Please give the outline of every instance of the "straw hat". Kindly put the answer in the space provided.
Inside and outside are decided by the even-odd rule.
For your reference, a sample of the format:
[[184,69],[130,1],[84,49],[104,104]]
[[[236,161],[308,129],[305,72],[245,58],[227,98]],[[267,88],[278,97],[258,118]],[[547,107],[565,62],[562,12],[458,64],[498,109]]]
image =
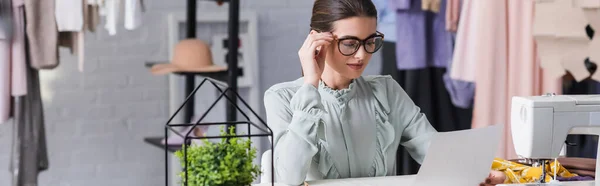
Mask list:
[[198,39],[186,39],[179,42],[174,48],[173,52],[173,56],[171,62],[166,64],[159,64],[153,65],[150,70],[152,74],[161,75],[176,72],[215,72],[228,70],[226,66],[220,66],[214,65],[211,52],[209,46],[204,42]]

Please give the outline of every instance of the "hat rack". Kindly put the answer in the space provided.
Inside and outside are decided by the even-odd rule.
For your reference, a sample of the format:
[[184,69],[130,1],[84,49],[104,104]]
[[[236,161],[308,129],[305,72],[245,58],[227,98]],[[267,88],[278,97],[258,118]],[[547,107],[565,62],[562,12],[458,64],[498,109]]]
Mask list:
[[[184,92],[186,96],[185,100],[180,106],[175,113],[172,114],[164,126],[164,137],[148,137],[143,140],[154,146],[164,149],[165,157],[165,186],[169,186],[169,165],[168,152],[174,152],[183,149],[185,160],[187,162],[187,147],[192,145],[192,139],[202,139],[237,138],[268,137],[270,141],[273,137],[273,133],[266,123],[243,99],[238,93],[238,76],[243,73],[243,69],[238,68],[238,48],[240,15],[239,8],[239,0],[203,0],[206,1],[214,1],[218,3],[229,3],[228,17],[228,50],[227,61],[228,67],[226,71],[200,73],[198,72],[177,72],[172,74],[184,76],[185,85]],[[206,111],[198,121],[191,121],[194,113],[194,98],[197,91],[205,84],[213,85],[220,93],[218,97]],[[198,125],[205,125],[209,126],[218,125],[225,125],[227,130],[234,128],[238,125],[243,125],[247,127],[248,133],[244,135],[226,136],[210,136],[196,137],[191,134]],[[187,0],[186,13],[186,38],[196,38],[196,10],[197,0]],[[224,98],[227,100],[226,113],[226,122],[209,122],[201,123],[202,119],[208,114],[219,101]],[[169,130],[183,138],[184,143],[181,145],[168,145],[168,143],[162,144],[161,139],[167,139]],[[238,104],[239,100],[253,116],[262,123],[258,124],[250,121],[249,114],[246,114]],[[171,122],[182,109],[184,124],[172,124]],[[187,133],[183,134],[174,128],[181,128],[183,127],[193,127]],[[238,111],[245,117],[246,121],[238,121],[237,118]],[[194,87],[196,77],[204,77],[198,86]],[[263,132],[260,134],[252,134],[251,127]],[[148,69],[158,62],[148,62],[145,65]],[[185,177],[189,176],[186,169],[187,163],[183,167],[185,171]],[[271,159],[271,169],[274,170],[274,163]],[[274,176],[272,172],[271,179],[274,186]],[[184,186],[187,186],[187,179],[185,179]],[[271,142],[271,149],[273,149],[273,143]],[[273,150],[270,155],[273,156]]]

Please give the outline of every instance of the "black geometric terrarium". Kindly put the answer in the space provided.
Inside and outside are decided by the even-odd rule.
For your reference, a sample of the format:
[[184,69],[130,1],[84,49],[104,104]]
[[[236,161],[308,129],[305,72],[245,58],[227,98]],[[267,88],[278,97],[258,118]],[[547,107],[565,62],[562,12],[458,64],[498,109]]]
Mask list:
[[[171,115],[165,126],[163,139],[168,139],[168,131],[170,130],[176,135],[180,136],[183,140],[182,148],[184,161],[183,168],[185,176],[183,180],[183,185],[188,186],[189,176],[194,176],[188,174],[188,149],[192,144],[192,140],[203,139],[218,139],[245,138],[251,139],[257,137],[266,137],[271,141],[274,134],[267,124],[247,103],[239,94],[224,83],[209,77],[202,77],[204,78],[200,84],[191,92],[173,115]],[[218,97],[200,117],[197,121],[192,121],[192,123],[187,123],[173,124],[172,121],[201,87],[206,84],[213,85],[220,93]],[[243,115],[245,120],[237,121],[211,122],[201,122],[222,98],[226,99],[228,104],[232,104],[236,109],[237,111]],[[192,134],[198,126],[226,126],[228,132],[231,127],[239,129],[243,129],[242,127],[247,128],[247,133],[239,135],[237,133],[233,135],[224,135],[196,136]],[[252,115],[261,122],[258,124],[252,122],[248,114],[244,112],[237,103],[232,100],[237,99]],[[168,146],[164,146],[165,158],[165,172],[167,172],[168,166],[167,156],[169,150]],[[274,185],[274,173],[271,171],[271,184]],[[188,128],[192,127],[183,134],[181,128]],[[273,159],[271,159],[271,170],[275,170],[274,169]],[[257,129],[258,133],[252,133],[252,129]],[[270,143],[272,150],[273,148],[273,142]],[[273,151],[271,151],[271,157],[273,157]],[[168,181],[168,174],[166,178]]]

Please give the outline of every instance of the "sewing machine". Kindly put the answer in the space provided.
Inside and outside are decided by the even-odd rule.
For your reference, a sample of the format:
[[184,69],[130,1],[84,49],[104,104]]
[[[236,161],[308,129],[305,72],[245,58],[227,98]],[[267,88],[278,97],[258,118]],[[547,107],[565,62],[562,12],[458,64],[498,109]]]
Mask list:
[[[600,135],[600,95],[563,95],[548,94],[540,96],[518,97],[512,97],[511,114],[511,128],[513,141],[515,150],[518,156],[528,161],[536,166],[544,166],[548,160],[553,160],[559,157],[566,141],[567,135],[572,134]],[[600,171],[596,171],[596,185],[600,185],[598,181],[600,178]],[[595,181],[580,182],[581,185],[593,185]],[[596,170],[599,170],[600,163],[597,157]],[[524,185],[532,185],[530,184],[521,184]]]

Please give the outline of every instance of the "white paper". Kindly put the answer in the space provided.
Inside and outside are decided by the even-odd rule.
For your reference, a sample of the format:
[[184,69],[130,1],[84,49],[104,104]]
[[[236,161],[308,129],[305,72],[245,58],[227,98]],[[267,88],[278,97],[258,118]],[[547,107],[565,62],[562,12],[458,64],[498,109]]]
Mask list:
[[485,180],[489,174],[494,157],[497,151],[503,129],[502,125],[489,126],[489,127],[465,130],[439,133],[433,139],[423,163],[417,175],[413,186],[430,186],[434,185],[457,186],[478,185]]

